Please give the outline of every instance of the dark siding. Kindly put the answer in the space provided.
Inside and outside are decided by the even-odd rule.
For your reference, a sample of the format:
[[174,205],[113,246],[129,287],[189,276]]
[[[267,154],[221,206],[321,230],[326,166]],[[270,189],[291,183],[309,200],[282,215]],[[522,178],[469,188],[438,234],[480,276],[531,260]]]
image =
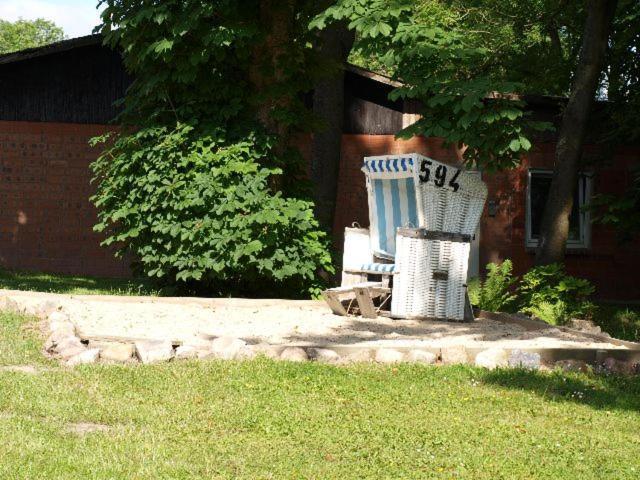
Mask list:
[[130,80],[125,72],[120,55],[105,47],[98,45],[91,45],[71,49],[66,51],[0,65],[0,120],[11,121],[26,121],[107,124],[119,113],[113,102],[123,97]]
[[393,87],[356,74],[352,72],[345,72],[345,105],[344,132],[348,134],[370,134],[374,135],[395,134],[402,129],[403,105],[402,101],[389,101],[388,94],[392,91]]

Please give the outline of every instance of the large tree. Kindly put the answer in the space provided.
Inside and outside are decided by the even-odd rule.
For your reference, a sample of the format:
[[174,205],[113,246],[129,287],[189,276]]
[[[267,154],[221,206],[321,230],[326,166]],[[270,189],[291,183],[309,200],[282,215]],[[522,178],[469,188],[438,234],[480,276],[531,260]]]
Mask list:
[[290,140],[295,133],[307,131],[311,116],[303,95],[312,88],[316,52],[311,46],[313,38],[306,25],[319,8],[312,1],[237,0],[104,0],[102,33],[109,44],[122,50],[125,65],[135,79],[128,91],[119,123],[124,127],[94,165],[97,184],[98,230],[107,233],[106,243],[118,245],[120,253],[133,255],[138,271],[161,281],[219,294],[296,295],[315,289],[319,269],[332,270],[324,233],[320,229],[309,201],[301,156]]
[[[569,2],[552,0],[340,0],[312,22],[312,26],[321,29],[338,21],[347,21],[358,37],[354,50],[356,60],[381,68],[406,84],[392,93],[395,98],[417,99],[422,106],[422,119],[399,134],[400,138],[419,135],[443,138],[445,142],[467,147],[463,160],[486,170],[515,167],[537,137],[535,131],[551,126],[531,121],[521,94],[546,94],[566,96],[570,99],[561,116],[553,184],[544,217],[543,235],[537,261],[543,264],[563,259],[568,231],[568,222],[590,107],[596,96],[611,93],[610,118],[615,119],[608,130],[618,140],[625,132],[637,132],[637,115],[629,115],[638,97],[637,83],[638,1],[620,0],[616,15],[616,2],[612,0],[590,0],[586,2]],[[609,27],[612,17],[614,26],[612,35]],[[624,206],[634,205],[626,199]]]
[[594,102],[602,73],[612,19],[616,9],[617,0],[589,0],[588,5],[588,13],[582,37],[582,44],[570,96],[563,114],[555,154],[555,167],[543,216],[539,245],[536,256],[536,264],[547,264],[561,262],[564,258],[569,231],[569,219],[573,206],[574,190],[576,186],[589,115]]
[[48,20],[39,18],[35,20],[24,20],[22,19],[12,22],[0,19],[0,54],[40,46],[62,40],[64,39],[64,31],[53,22]]

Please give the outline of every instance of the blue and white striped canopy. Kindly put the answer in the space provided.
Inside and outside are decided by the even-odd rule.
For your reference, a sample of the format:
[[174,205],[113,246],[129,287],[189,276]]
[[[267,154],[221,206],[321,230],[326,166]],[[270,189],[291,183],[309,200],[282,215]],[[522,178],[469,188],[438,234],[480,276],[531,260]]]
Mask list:
[[368,178],[370,225],[370,233],[373,253],[383,258],[393,259],[395,255],[395,240],[397,227],[418,226],[418,218],[414,180],[412,176],[404,178]]
[[395,173],[404,173],[411,175],[413,171],[414,159],[410,157],[398,156],[394,156],[392,157],[388,156],[383,158],[377,157],[365,158],[364,163],[363,170],[369,173],[380,173],[384,174]]

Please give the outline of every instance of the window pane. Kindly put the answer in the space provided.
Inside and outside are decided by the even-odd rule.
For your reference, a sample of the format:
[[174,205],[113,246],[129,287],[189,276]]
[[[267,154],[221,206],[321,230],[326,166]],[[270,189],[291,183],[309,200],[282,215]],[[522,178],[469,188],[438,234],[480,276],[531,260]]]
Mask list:
[[[551,182],[552,177],[551,173],[537,172],[531,172],[530,197],[531,233],[532,239],[539,239],[543,213]],[[576,186],[572,211],[569,220],[569,240],[574,240],[578,241],[581,239],[580,232],[580,209],[579,188]]]

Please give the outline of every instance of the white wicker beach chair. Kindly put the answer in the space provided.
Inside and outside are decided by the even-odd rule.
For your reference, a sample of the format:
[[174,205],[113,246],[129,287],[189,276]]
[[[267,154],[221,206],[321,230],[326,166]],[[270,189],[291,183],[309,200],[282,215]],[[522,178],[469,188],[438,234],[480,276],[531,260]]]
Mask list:
[[[397,231],[405,227],[417,227],[430,231],[446,232],[450,234],[460,234],[470,239],[477,228],[487,195],[486,185],[475,175],[469,174],[462,169],[448,165],[418,154],[402,154],[371,157],[365,157],[362,169],[365,175],[368,195],[370,226],[367,240],[367,229],[346,229],[345,236],[342,283],[341,287],[325,291],[325,298],[335,313],[343,314],[344,308],[341,302],[346,298],[350,301],[357,300],[359,304],[366,300],[368,305],[360,305],[361,314],[375,317],[376,311],[372,313],[373,302],[367,292],[384,297],[387,293],[390,277],[400,272],[399,264],[395,263]],[[465,246],[443,244],[444,252],[455,251],[456,263],[464,262],[465,281],[469,252],[468,241]],[[452,307],[444,310],[439,306],[425,317],[458,319],[457,310]],[[421,316],[415,308],[409,310],[400,308],[400,304],[406,304],[409,300],[394,299],[398,316]],[[401,282],[404,287],[398,291],[394,286],[394,293],[398,296],[410,291],[416,293],[408,287],[413,282],[422,282],[423,278],[415,275],[411,280]],[[437,247],[429,247],[424,253],[414,255],[435,255],[442,242],[436,241]],[[381,281],[371,282],[371,275],[381,276]],[[433,261],[430,256],[423,260],[428,264]]]

